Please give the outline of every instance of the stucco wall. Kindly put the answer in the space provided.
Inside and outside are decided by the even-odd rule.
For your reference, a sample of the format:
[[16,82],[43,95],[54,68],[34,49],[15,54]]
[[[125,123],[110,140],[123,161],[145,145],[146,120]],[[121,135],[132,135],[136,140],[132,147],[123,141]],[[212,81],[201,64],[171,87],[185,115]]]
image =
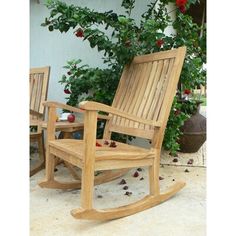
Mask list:
[[[51,66],[51,71],[48,94],[48,100],[53,100],[61,102],[65,102],[65,95],[63,91],[63,86],[58,82],[65,71],[62,67],[66,64],[66,61],[79,58],[83,60],[83,63],[88,64],[91,66],[102,66],[102,53],[98,53],[96,49],[91,49],[88,42],[74,36],[73,29],[67,32],[62,34],[58,31],[49,32],[47,28],[39,25],[44,21],[44,19],[49,16],[49,11],[44,4],[44,0],[35,0],[31,0],[30,3],[30,67]],[[120,7],[122,0],[73,0],[64,0],[64,2],[82,6],[87,6],[101,12],[105,10],[113,10],[118,13],[124,13],[124,9]],[[136,6],[133,11],[133,15],[137,20],[147,7],[148,0],[136,0]]]

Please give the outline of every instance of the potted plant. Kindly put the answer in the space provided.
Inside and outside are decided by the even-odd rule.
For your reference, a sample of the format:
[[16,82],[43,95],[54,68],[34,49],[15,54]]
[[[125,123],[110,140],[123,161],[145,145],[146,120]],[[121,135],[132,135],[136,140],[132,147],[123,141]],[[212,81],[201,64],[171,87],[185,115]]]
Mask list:
[[178,142],[180,146],[180,150],[181,152],[192,153],[197,152],[205,141],[206,141],[206,117],[200,114],[200,106],[203,101],[201,101],[201,100],[198,96],[194,95],[192,91],[186,88],[178,101],[181,105],[181,111],[185,113],[185,114],[189,114],[189,118],[185,120],[183,126],[179,127],[182,133],[179,137]]

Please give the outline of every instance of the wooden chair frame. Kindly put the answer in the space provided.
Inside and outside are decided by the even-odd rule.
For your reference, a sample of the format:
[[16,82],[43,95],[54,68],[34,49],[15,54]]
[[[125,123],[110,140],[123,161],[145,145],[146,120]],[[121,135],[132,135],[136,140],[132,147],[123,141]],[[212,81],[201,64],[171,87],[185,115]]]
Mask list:
[[47,99],[48,85],[50,73],[50,67],[48,66],[44,67],[32,68],[30,70],[30,121],[30,126],[32,126],[36,127],[37,131],[35,132],[30,132],[30,142],[37,142],[38,144],[39,160],[37,164],[30,170],[30,176],[34,175],[35,174],[39,171],[43,169],[45,165],[45,157],[44,140],[43,129],[41,128],[41,124],[44,118],[44,114],[45,108],[42,103]]
[[[71,141],[66,139],[59,141],[54,138],[56,114],[56,109],[61,108],[76,112],[80,112],[78,108],[73,107],[55,102],[47,102],[43,104],[49,108],[48,117],[48,139],[46,159],[46,173],[45,180],[40,184],[43,188],[46,184],[60,187],[60,185],[54,178],[54,167],[56,158],[58,157],[68,162],[81,168],[82,172],[81,201],[81,207],[77,209],[72,210],[71,213],[75,218],[80,219],[108,220],[127,216],[141,211],[154,206],[168,199],[185,186],[185,182],[177,182],[164,193],[160,193],[159,176],[160,155],[165,129],[172,104],[175,94],[186,51],[186,47],[181,47],[177,49],[135,57],[131,65],[127,65],[124,70],[112,105],[110,106],[90,101],[80,102],[79,107],[85,111],[84,120],[84,139],[79,141]],[[149,166],[149,181],[150,193],[141,200],[132,204],[115,208],[99,210],[93,208],[94,171],[99,170],[106,170],[139,167],[140,166]],[[117,132],[150,139],[152,144],[150,149],[146,149],[117,142],[117,148],[105,147],[96,147],[96,141],[103,143],[105,139],[110,141],[112,132]],[[107,122],[102,140],[96,140],[98,110],[108,113]],[[134,95],[129,91],[130,87],[135,91]],[[149,118],[152,110],[153,117]],[[152,82],[157,80],[158,77],[158,82]],[[131,86],[138,86],[134,88]]]

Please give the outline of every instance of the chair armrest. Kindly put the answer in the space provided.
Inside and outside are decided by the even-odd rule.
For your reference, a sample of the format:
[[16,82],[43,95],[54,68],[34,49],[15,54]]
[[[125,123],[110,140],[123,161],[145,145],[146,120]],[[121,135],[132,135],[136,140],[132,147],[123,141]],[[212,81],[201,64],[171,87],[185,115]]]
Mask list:
[[40,118],[43,118],[43,114],[38,112],[39,111],[36,111],[32,109],[30,109],[30,115],[37,116]]
[[156,127],[160,127],[161,126],[161,122],[155,122],[157,121],[143,119],[133,115],[127,113],[119,110],[119,109],[106,105],[100,103],[88,101],[84,101],[79,103],[79,107],[84,110],[102,111],[105,112],[109,113],[137,122],[144,124],[149,125]]
[[[78,108],[74,107],[72,107],[72,106],[57,102],[49,101],[45,102],[44,101],[43,105],[49,107],[55,107],[59,108],[64,109],[75,112],[80,112],[80,113],[84,112],[83,109]],[[104,115],[98,114],[98,119],[108,120],[111,119],[111,116]]]
[[75,112],[80,112],[80,113],[82,112],[81,109],[65,104],[57,102],[51,101],[45,101],[47,102],[43,102],[43,105],[47,107],[52,107],[59,108]]

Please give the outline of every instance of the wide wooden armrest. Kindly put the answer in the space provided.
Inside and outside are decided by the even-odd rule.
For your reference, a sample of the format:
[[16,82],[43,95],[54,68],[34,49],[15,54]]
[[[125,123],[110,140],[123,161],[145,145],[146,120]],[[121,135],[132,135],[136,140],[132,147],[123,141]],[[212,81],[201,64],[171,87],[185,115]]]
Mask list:
[[[83,112],[83,110],[79,108],[73,107],[69,105],[57,102],[51,101],[50,101],[43,102],[43,105],[49,107],[54,107],[63,109],[75,112],[79,112],[79,113]],[[108,120],[112,118],[110,116],[98,114],[98,117],[99,119]]]
[[155,122],[157,121],[143,119],[133,115],[127,113],[119,110],[119,109],[106,105],[96,102],[88,101],[84,101],[79,103],[79,107],[84,110],[102,111],[105,112],[125,118],[133,121],[152,126],[159,127],[161,126],[161,122]]
[[43,114],[38,112],[39,111],[36,111],[32,109],[30,109],[30,115],[38,116],[39,118],[43,118]]
[[43,105],[47,107],[54,107],[63,109],[79,113],[83,112],[78,108],[65,104],[57,102],[51,101],[45,101],[47,102],[43,102]]

